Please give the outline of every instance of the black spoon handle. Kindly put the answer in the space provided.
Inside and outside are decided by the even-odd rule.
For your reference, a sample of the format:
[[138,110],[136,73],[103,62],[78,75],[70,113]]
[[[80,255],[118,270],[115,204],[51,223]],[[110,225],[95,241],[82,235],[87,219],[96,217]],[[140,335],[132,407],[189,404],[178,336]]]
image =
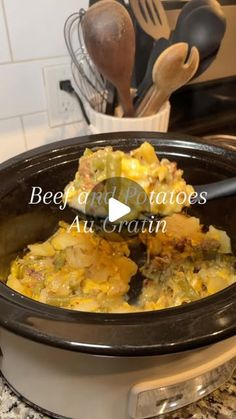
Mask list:
[[138,99],[136,103],[136,107],[139,104],[145,95],[145,94],[153,84],[152,75],[152,71],[155,63],[157,59],[165,49],[166,49],[171,45],[169,40],[168,40],[164,38],[160,38],[160,39],[156,41],[153,43],[153,47],[149,58],[146,70],[144,77],[141,83],[139,84],[137,92],[137,97]]
[[236,195],[236,177],[232,177],[234,178],[227,179],[217,182],[209,184],[203,185],[194,186],[195,191],[199,194],[202,192],[207,192],[207,200],[224,197]]

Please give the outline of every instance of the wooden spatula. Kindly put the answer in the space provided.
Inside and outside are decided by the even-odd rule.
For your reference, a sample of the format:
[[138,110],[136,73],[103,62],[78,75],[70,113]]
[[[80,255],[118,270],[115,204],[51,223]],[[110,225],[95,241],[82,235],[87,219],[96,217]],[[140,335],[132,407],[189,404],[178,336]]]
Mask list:
[[145,32],[149,35],[155,39],[165,38],[168,39],[170,35],[170,29],[166,13],[161,0],[130,0],[130,4],[137,20],[140,25]]
[[170,97],[172,93],[187,83],[193,77],[197,70],[199,65],[199,54],[197,49],[193,47],[186,62],[189,46],[185,43],[177,43],[166,49],[158,58],[154,65],[152,75],[153,81],[153,85],[149,90],[141,103],[138,107],[136,112],[136,116],[141,117],[153,115],[159,111],[162,106]]
[[124,112],[124,116],[129,117],[134,116],[134,109],[130,91],[131,78],[134,64],[135,52],[135,34],[133,24],[128,12],[121,4],[113,0],[102,0],[97,3],[88,9],[82,21],[82,26],[84,39],[87,50],[92,60],[97,67],[101,74],[117,88],[118,93]]

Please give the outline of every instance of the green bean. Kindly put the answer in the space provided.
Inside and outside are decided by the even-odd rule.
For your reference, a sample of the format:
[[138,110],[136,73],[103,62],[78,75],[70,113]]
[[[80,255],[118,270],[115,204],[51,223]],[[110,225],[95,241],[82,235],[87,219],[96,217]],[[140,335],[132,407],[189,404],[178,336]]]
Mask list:
[[66,260],[65,257],[65,255],[63,254],[59,254],[55,257],[54,261],[54,265],[56,270],[60,270],[64,265]]
[[182,290],[185,296],[191,300],[192,301],[197,300],[199,297],[193,288],[189,283],[187,280],[188,279],[180,278],[182,279],[178,279],[178,283]]
[[121,175],[121,162],[122,158],[120,153],[118,152],[110,152],[112,153],[108,153],[106,161],[106,177],[109,178],[116,177],[120,177]]
[[87,157],[93,154],[92,150],[91,150],[88,148],[86,148],[83,155],[85,157]]
[[58,306],[60,307],[69,305],[71,302],[71,297],[64,297],[52,296],[48,296],[47,300],[47,304],[51,305]]

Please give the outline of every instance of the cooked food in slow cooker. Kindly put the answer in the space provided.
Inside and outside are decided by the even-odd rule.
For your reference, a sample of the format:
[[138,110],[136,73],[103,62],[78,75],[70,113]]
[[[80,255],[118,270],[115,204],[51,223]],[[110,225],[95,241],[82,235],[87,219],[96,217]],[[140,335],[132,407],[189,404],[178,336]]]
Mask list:
[[18,258],[12,265],[7,285],[17,291],[29,297],[41,302],[65,308],[86,311],[125,311],[129,309],[124,297],[128,291],[130,278],[137,272],[137,266],[129,257],[130,252],[126,242],[114,242],[108,241],[96,234],[85,232],[82,222],[80,233],[77,229],[68,231],[70,226],[61,221],[58,231],[44,243],[29,245],[27,254],[22,258]]
[[96,185],[108,179],[115,178],[125,178],[133,181],[140,185],[146,193],[150,203],[152,213],[164,216],[174,213],[179,213],[185,207],[190,206],[191,196],[194,192],[193,186],[187,185],[183,177],[183,171],[177,168],[176,162],[171,162],[164,158],[160,160],[157,156],[153,146],[145,141],[140,147],[128,153],[108,147],[103,148],[93,151],[87,148],[79,161],[79,166],[74,180],[68,184],[65,190],[64,198],[71,207],[85,212],[85,203],[78,199],[81,193],[87,192],[91,192]]
[[166,218],[166,233],[159,232],[154,235],[142,235],[141,239],[144,241],[147,249],[147,259],[146,264],[142,267],[142,271],[146,279],[143,286],[143,290],[139,300],[140,307],[144,310],[155,310],[175,306],[193,301],[211,295],[236,282],[236,258],[232,254],[230,239],[226,233],[211,226],[206,233],[204,233],[199,219],[180,214],[176,214]]
[[135,262],[130,257],[129,242],[116,242],[108,241],[93,232],[85,232],[81,222],[81,229],[70,229],[66,223],[61,222],[58,231],[44,243],[30,245],[26,254],[22,257],[18,257],[12,264],[10,274],[8,278],[7,285],[16,291],[35,300],[63,308],[83,311],[112,313],[156,310],[191,302],[212,294],[236,282],[236,258],[232,255],[230,241],[226,233],[211,226],[207,232],[203,232],[202,226],[197,218],[176,214],[166,218],[167,226],[166,233],[159,232],[155,234],[143,233],[137,240],[136,246],[145,245],[146,251],[146,261],[140,269],[145,277],[141,294],[134,305],[129,304],[127,295],[131,278],[136,274],[138,268]]

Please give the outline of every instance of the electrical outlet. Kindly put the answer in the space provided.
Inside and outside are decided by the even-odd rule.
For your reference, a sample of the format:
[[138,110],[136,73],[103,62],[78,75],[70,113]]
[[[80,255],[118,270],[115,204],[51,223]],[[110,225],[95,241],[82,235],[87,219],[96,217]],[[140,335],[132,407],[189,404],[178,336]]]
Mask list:
[[48,66],[43,69],[44,73],[44,78],[47,96],[48,107],[49,123],[51,127],[54,127],[76,122],[83,120],[81,113],[80,107],[78,101],[75,96],[69,93],[60,90],[60,81],[67,80],[73,80],[70,64],[63,64],[56,66]]

